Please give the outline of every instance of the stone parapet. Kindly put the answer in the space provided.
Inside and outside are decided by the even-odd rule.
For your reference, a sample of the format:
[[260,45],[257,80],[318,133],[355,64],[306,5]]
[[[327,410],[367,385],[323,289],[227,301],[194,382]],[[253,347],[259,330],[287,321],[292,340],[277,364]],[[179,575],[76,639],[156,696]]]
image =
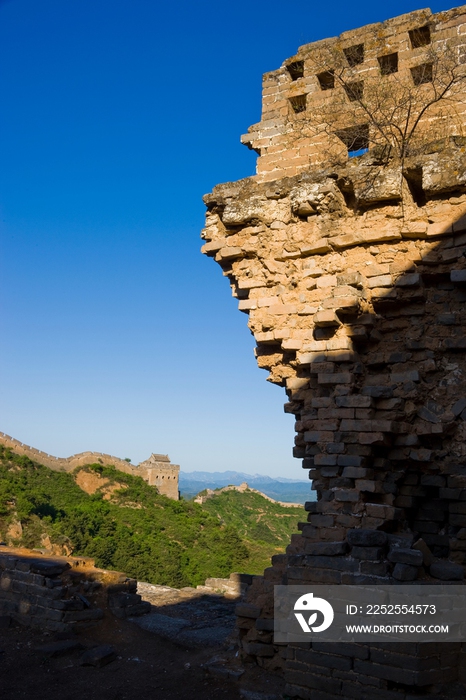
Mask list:
[[[270,181],[300,173],[317,164],[327,165],[335,159],[345,160],[347,156],[345,145],[352,151],[366,147],[365,139],[386,141],[377,130],[377,109],[382,101],[391,102],[393,84],[410,95],[411,106],[418,103],[417,97],[431,80],[444,84],[439,67],[443,66],[446,74],[455,62],[461,74],[466,44],[466,6],[434,14],[426,8],[382,22],[345,32],[340,36],[304,45],[278,69],[263,75],[262,108],[261,122],[253,125],[241,139],[244,144],[258,153],[257,181]],[[451,134],[461,134],[465,107],[465,90],[462,82],[456,84],[454,108],[450,110],[435,107],[422,115],[419,132],[431,140]],[[348,129],[354,125],[367,127],[367,137],[360,128],[353,144],[347,141]],[[359,100],[361,108],[355,120],[355,105]],[[441,117],[435,126],[432,115]]]

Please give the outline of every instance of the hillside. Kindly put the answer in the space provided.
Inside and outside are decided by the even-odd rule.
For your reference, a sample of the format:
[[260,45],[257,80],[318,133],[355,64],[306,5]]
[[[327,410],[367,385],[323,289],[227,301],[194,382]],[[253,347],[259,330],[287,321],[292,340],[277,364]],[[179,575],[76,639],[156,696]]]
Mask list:
[[214,495],[204,502],[202,506],[207,512],[216,517],[223,524],[234,528],[246,543],[250,553],[250,561],[254,563],[255,570],[250,573],[262,573],[263,569],[270,566],[270,558],[272,554],[283,552],[289,543],[291,534],[296,533],[298,521],[306,521],[306,514],[304,509],[293,507],[284,507],[276,503],[272,503],[261,495],[250,490],[243,491],[231,490]]
[[283,508],[254,493],[215,496],[202,506],[188,501],[174,501],[160,495],[142,479],[116,470],[112,466],[92,465],[77,468],[73,473],[56,472],[0,446],[0,540],[10,544],[93,557],[99,567],[120,570],[140,580],[177,587],[201,585],[207,577],[227,577],[233,570],[259,574],[269,564],[271,555],[284,550],[298,520],[305,519],[299,508]]

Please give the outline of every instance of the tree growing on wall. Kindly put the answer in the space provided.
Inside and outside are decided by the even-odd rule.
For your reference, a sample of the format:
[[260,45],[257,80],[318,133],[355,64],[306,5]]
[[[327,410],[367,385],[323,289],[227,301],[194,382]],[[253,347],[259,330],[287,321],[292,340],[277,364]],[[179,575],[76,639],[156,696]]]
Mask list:
[[[329,154],[338,162],[346,152],[352,155],[373,147],[399,160],[403,169],[405,160],[409,155],[425,151],[427,145],[436,139],[455,134],[462,136],[465,129],[464,118],[457,113],[458,95],[466,90],[466,66],[457,46],[444,44],[427,46],[423,53],[414,57],[411,65],[398,69],[398,54],[382,54],[378,60],[379,65],[369,70],[361,71],[361,55],[362,45],[343,50],[334,44],[313,52],[309,59],[315,69],[322,93],[320,103],[313,108],[312,114],[299,115],[304,129],[316,136],[327,134]],[[418,34],[411,32],[411,42],[415,48],[424,44],[425,36],[420,29]],[[298,107],[295,111],[306,111]]]

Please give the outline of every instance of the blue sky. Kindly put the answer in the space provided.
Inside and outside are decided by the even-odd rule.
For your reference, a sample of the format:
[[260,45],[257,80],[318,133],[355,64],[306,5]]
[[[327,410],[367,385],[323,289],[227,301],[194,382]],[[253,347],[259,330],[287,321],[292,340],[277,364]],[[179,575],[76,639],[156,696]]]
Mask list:
[[[238,0],[234,3],[133,0],[0,0],[0,309],[0,430],[59,457],[89,449],[132,458],[134,464],[156,452],[166,453],[186,471],[229,469],[302,479],[301,461],[292,459],[293,418],[284,414],[285,391],[266,382],[266,373],[256,368],[246,315],[240,313],[218,265],[198,253],[204,214],[202,196],[216,184],[255,174],[255,155],[239,143],[239,136],[260,119],[261,74],[276,68],[302,44],[423,7],[423,3],[396,1],[388,5],[337,0],[324,7],[319,3]],[[432,2],[434,13],[450,7]]]

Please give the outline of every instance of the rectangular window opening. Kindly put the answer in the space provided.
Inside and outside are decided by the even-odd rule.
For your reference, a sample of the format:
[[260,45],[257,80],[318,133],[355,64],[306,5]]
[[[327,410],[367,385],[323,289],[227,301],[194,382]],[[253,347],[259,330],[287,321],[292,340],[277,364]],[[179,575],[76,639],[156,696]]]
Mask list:
[[427,45],[431,43],[431,37],[429,24],[425,26],[409,31],[410,42],[413,49],[421,47]]
[[319,82],[320,86],[322,90],[326,90],[333,89],[335,84],[334,71],[330,70],[321,73],[316,76]]
[[344,143],[348,151],[348,157],[354,157],[364,154],[369,148],[369,124],[362,124],[340,130],[336,132],[336,136]]
[[419,85],[427,83],[431,83],[433,79],[433,64],[427,63],[411,68],[411,72],[414,85],[418,86]]
[[301,95],[297,95],[293,97],[289,98],[289,102],[292,109],[294,113],[300,113],[306,111],[306,93]]
[[379,56],[378,59],[380,70],[382,75],[387,75],[398,72],[398,53],[394,53],[383,56]]
[[287,65],[286,67],[290,76],[291,76],[292,82],[304,76],[304,61],[296,61]]
[[364,89],[364,85],[363,81],[359,81],[355,82],[346,83],[344,86],[345,91],[350,101],[354,101],[361,100],[363,96]]
[[363,63],[364,59],[364,44],[359,44],[347,48],[343,50],[348,63],[352,67]]

